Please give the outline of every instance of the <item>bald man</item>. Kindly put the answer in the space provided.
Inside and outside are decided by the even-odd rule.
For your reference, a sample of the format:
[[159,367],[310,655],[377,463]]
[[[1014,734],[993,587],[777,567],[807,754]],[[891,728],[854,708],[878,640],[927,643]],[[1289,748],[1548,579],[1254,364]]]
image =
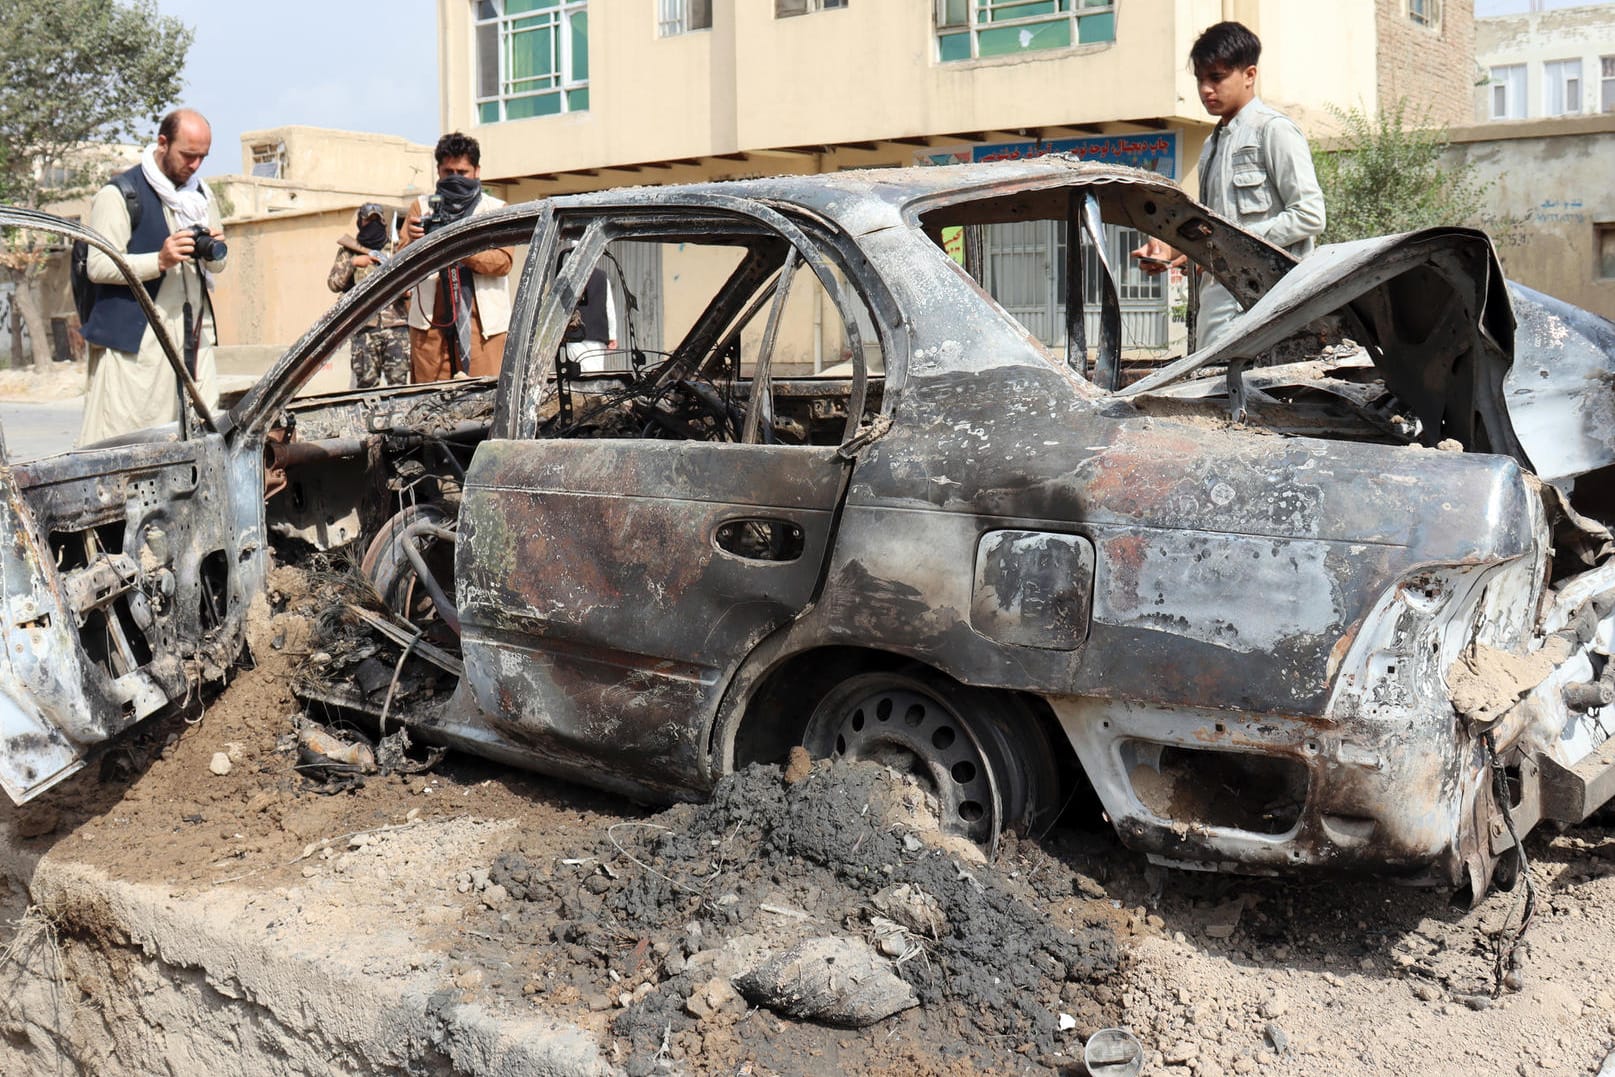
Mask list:
[[[218,341],[209,290],[212,277],[225,268],[220,215],[213,194],[196,176],[211,147],[211,129],[206,119],[194,110],[178,109],[162,118],[156,143],[146,148],[140,164],[117,177],[94,196],[89,225],[127,252],[126,259],[161,313],[168,335],[182,354],[210,407],[217,403],[216,372],[212,345]],[[140,305],[110,258],[91,248],[86,273],[96,288],[94,307],[81,331],[90,349],[90,382],[78,444],[87,445],[135,430],[178,420],[178,380]]]

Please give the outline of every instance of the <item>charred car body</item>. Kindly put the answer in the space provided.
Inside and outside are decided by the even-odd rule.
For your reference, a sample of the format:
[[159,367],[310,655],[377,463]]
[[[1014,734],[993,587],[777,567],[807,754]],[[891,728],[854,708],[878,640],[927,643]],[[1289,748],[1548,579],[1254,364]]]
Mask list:
[[[459,679],[448,702],[401,716],[432,740],[644,798],[700,798],[724,772],[807,745],[816,755],[896,760],[929,779],[949,826],[978,840],[1052,819],[1072,782],[1089,781],[1125,842],[1168,864],[1247,871],[1369,870],[1484,890],[1525,831],[1543,819],[1576,823],[1615,793],[1615,670],[1608,662],[1615,584],[1610,535],[1612,325],[1505,282],[1485,236],[1451,228],[1324,248],[1303,264],[1204,210],[1167,180],[1047,158],[1013,165],[901,170],[605,192],[515,206],[431,236],[348,296],[232,409],[213,416],[192,396],[183,430],[3,469],[7,662],[0,674],[0,782],[20,802],[77,769],[86,751],[157,710],[183,702],[241,658],[244,622],[282,540],[365,549],[364,569]],[[501,378],[295,400],[292,395],[345,336],[408,282],[484,246],[529,242]],[[635,243],[724,248],[724,271],[683,332],[636,340],[632,302],[622,370],[584,377],[558,353],[589,274]],[[1113,226],[1163,237],[1222,280],[1249,309],[1214,345],[1126,381],[1115,272],[1101,252]],[[1034,220],[1065,228],[1066,355],[1050,355],[941,245],[945,232]],[[774,352],[799,288],[812,287],[847,345],[841,377],[783,377]],[[75,231],[17,210],[0,222]],[[1088,347],[1084,305],[1097,306],[1099,339]]]

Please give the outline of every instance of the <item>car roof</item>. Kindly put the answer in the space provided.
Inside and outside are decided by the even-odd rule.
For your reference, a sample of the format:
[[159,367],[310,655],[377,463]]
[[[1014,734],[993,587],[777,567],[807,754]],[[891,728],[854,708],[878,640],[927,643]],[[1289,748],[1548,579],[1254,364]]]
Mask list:
[[1050,154],[1026,160],[951,165],[861,169],[815,174],[793,174],[759,178],[609,189],[579,194],[557,196],[549,201],[559,210],[607,205],[678,205],[710,195],[793,204],[846,224],[848,216],[861,216],[873,202],[882,203],[899,212],[919,202],[946,196],[990,196],[999,188],[1006,194],[1020,188],[1113,183],[1152,187],[1182,195],[1182,190],[1174,181],[1158,173],[1130,167],[1086,162],[1067,154]]

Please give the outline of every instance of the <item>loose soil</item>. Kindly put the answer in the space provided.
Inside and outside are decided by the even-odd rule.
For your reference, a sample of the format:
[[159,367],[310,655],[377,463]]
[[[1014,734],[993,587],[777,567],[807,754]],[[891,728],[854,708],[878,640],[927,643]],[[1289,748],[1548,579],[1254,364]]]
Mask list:
[[[658,810],[452,753],[430,774],[374,778],[335,794],[298,771],[290,680],[315,645],[307,627],[327,597],[281,569],[274,582],[281,612],[263,609],[253,631],[258,661],[197,715],[145,725],[100,755],[86,772],[24,808],[0,807],[21,852],[241,912],[243,930],[301,951],[347,952],[380,935],[405,938],[408,958],[366,964],[374,980],[419,976],[504,1022],[543,1019],[587,1029],[608,1062],[628,1073],[1076,1073],[1084,1036],[1107,1024],[1129,1027],[1145,1045],[1149,1074],[1593,1074],[1615,1042],[1615,832],[1602,820],[1528,842],[1538,907],[1522,966],[1495,995],[1493,934],[1519,918],[1524,889],[1491,895],[1471,912],[1441,893],[1370,880],[1303,882],[1192,874],[1150,867],[1093,820],[1072,819],[1040,840],[1005,840],[990,865],[935,836],[925,793],[904,775],[874,765],[755,767],[724,780],[709,803]],[[857,936],[886,953],[921,1004],[868,1028],[847,1031],[788,1019],[736,997],[729,980],[805,938]],[[64,946],[112,953],[89,903],[45,910]],[[80,955],[74,978],[88,1005],[121,982]],[[29,901],[18,884],[0,890],[14,917]],[[0,1000],[0,1059],[16,1046]],[[37,917],[12,925],[12,943],[40,930]]]
[[6,369],[0,370],[0,400],[32,402],[63,400],[83,395],[87,391],[88,377],[88,365],[84,362],[53,362],[37,372],[34,368]]

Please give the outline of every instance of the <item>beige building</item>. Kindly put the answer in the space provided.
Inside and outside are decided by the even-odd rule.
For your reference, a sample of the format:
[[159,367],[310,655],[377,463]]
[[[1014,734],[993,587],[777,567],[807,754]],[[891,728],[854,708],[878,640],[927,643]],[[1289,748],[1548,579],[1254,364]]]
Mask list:
[[206,178],[220,204],[232,259],[214,294],[222,347],[230,349],[231,369],[252,369],[297,340],[336,300],[325,282],[340,235],[354,231],[353,215],[359,206],[371,200],[398,208],[436,182],[431,149],[398,137],[291,125],[241,136],[241,173]]
[[1476,95],[1474,117],[1477,122],[1536,119],[1615,112],[1615,4],[1604,2],[1552,10],[1476,19],[1475,54],[1482,82]]
[[1473,164],[1475,180],[1487,185],[1485,226],[1491,233],[1507,277],[1607,317],[1615,317],[1615,192],[1608,181],[1615,172],[1615,115],[1595,115],[1501,124],[1488,123],[1450,131],[1452,157]]
[[[218,200],[231,253],[228,269],[218,277],[213,299],[219,330],[220,372],[229,375],[258,375],[337,301],[325,283],[340,235],[354,231],[354,212],[367,201],[399,208],[436,182],[431,148],[398,137],[300,126],[289,126],[243,134],[240,145],[241,172],[205,177]],[[66,340],[68,325],[75,325],[65,251],[51,263],[41,289],[47,318]],[[94,171],[104,176],[137,163],[141,146],[116,147],[111,162],[98,162]],[[80,220],[88,218],[90,195],[48,208],[61,215]],[[347,371],[334,361],[330,376],[319,379],[320,388],[346,387]]]
[[[1258,93],[1316,134],[1328,130],[1330,106],[1374,108],[1401,94],[1432,105],[1440,122],[1461,122],[1470,115],[1473,74],[1473,0],[1350,0],[1330,4],[1285,0],[690,0],[438,0],[442,127],[472,133],[482,145],[484,179],[511,201],[613,186],[1025,156],[1057,150],[1154,169],[1194,186],[1192,170],[1211,124],[1200,103],[1186,56],[1199,31],[1223,18],[1243,21],[1265,42]],[[1063,302],[1047,269],[1061,240],[1051,227],[1045,234],[994,232],[986,264],[1008,268],[989,286],[1046,343],[1064,336]],[[1127,338],[1142,348],[1165,347],[1170,331],[1164,286],[1125,266]],[[640,269],[657,310],[673,282],[650,258]],[[1118,256],[1135,238],[1118,232],[1110,240]],[[835,342],[820,342],[814,356],[834,353]]]

